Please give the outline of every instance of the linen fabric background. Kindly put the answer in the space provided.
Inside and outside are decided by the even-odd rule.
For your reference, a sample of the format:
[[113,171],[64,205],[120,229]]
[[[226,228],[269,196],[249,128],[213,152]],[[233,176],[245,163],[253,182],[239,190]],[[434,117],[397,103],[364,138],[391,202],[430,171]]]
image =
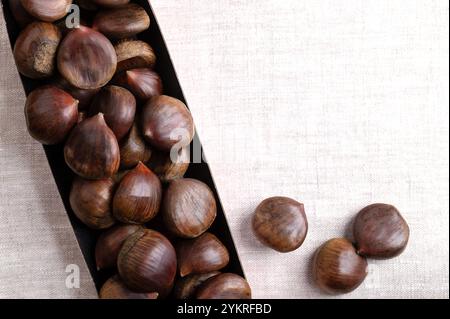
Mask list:
[[[335,298],[449,298],[449,140],[448,1],[326,0],[303,1],[293,0],[152,0],[152,4],[165,37],[199,133],[247,276],[256,298],[329,298],[316,288],[311,279],[311,256],[321,244],[333,237],[349,236],[352,219],[361,208],[373,202],[386,202],[396,205],[410,225],[411,235],[408,247],[400,257],[384,261],[370,261],[370,274],[355,292]],[[92,297],[96,295],[40,145],[27,136],[23,114],[24,95],[13,61],[2,16],[0,30],[0,297]],[[309,233],[303,246],[293,253],[279,254],[259,244],[251,232],[251,216],[258,202],[272,195],[290,196],[304,203],[309,221]],[[79,264],[82,278],[80,289],[66,289],[66,264]]]

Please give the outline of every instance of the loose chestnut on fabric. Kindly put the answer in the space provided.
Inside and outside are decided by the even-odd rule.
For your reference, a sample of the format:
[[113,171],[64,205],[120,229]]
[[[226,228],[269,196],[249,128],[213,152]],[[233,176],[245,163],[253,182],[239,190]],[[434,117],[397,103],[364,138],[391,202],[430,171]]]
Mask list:
[[117,62],[117,57],[113,46],[109,40],[102,34],[90,28],[84,26],[80,26],[69,33],[63,40],[60,45],[57,56],[57,63],[58,69],[62,76],[72,85],[78,88],[85,89],[96,89],[101,87],[108,83],[112,78],[116,70]]
[[150,161],[147,163],[154,173],[159,177],[161,181],[165,183],[178,179],[183,178],[189,167],[190,163],[190,151],[189,147],[183,147],[176,154],[175,152],[169,153],[158,151],[153,151]]
[[54,86],[43,86],[31,92],[27,98],[25,109],[25,114],[28,131],[32,137],[41,143],[49,145],[56,144],[62,142],[77,123],[78,115],[78,111],[77,107],[78,103],[71,95],[60,89]]
[[117,172],[120,164],[120,155],[118,143],[114,134],[106,124],[102,112],[90,118],[86,119],[77,125],[72,131],[66,143],[64,150],[64,154],[66,162],[71,169],[78,175],[87,179],[101,179],[111,177]]
[[114,132],[118,141],[120,141],[129,131],[134,121],[136,110],[136,100],[132,94],[127,90],[121,87],[110,85],[101,89],[99,93],[94,98],[89,112],[91,116],[100,113],[104,114],[105,121],[110,129]]
[[143,108],[141,119],[142,123],[143,135],[148,142],[155,147],[163,151],[169,152],[175,144],[179,145],[181,142],[185,146],[189,145],[193,138],[194,134],[194,125],[192,115],[184,103],[177,99],[165,95],[161,95],[151,99]]
[[401,254],[406,247],[409,239],[409,227],[405,220],[394,206],[386,204],[379,203],[367,206],[359,212],[355,219],[353,227],[353,232],[354,238],[357,248],[359,254],[370,258],[381,259],[393,258]]
[[94,19],[92,27],[108,37],[116,39],[120,39],[132,37],[148,29],[150,25],[150,18],[144,8],[136,4],[133,3],[106,10],[101,10]]
[[196,298],[199,299],[251,299],[251,289],[248,283],[245,279],[238,275],[230,273],[225,273],[213,277],[209,279],[203,284],[199,287],[197,293]]
[[120,73],[114,77],[113,82],[118,85],[126,88],[130,90],[139,100],[144,101],[148,100],[154,97],[162,94],[162,82],[158,74],[148,68],[142,68],[138,69],[133,69]]
[[57,50],[61,40],[61,34],[58,28],[50,23],[42,22],[33,22],[26,27],[19,35],[15,43],[13,53],[16,64],[19,71],[24,76],[34,79],[40,79],[49,77],[53,75],[55,70]]
[[100,290],[99,295],[100,299],[157,299],[159,294],[155,292],[145,293],[138,293],[131,290],[127,287],[123,281],[118,275],[114,275],[114,276],[110,278],[105,282]]
[[227,249],[217,237],[210,233],[205,233],[199,237],[194,239],[184,240],[179,243],[176,250],[177,254],[179,271],[181,278],[191,274],[200,274],[220,270],[229,264],[229,254]]
[[73,182],[69,198],[71,207],[75,214],[84,224],[93,229],[104,229],[112,226],[115,222],[111,210],[111,205],[113,196],[114,186],[113,180],[109,178],[100,180],[88,180],[78,177],[76,177]]
[[146,229],[135,233],[128,238],[123,245],[118,258],[118,270],[121,277],[127,286],[138,292],[157,292],[163,297],[169,293],[173,285],[177,267],[177,263],[175,250],[169,240],[159,232],[150,229]]
[[179,237],[188,238],[192,238],[197,237],[202,234],[211,226],[215,219],[217,207],[213,193],[207,185],[199,180],[183,178],[171,182],[164,195],[163,199],[161,212],[163,217],[164,223],[168,230]]
[[114,226],[106,231],[100,235],[97,241],[95,249],[95,257],[97,268],[98,270],[108,268],[115,267],[117,264],[117,259],[121,248],[126,239],[137,231],[144,228],[140,225],[126,225],[123,224]]
[[72,4],[72,0],[55,0],[51,1],[47,0],[20,0],[23,7],[29,14],[40,20],[48,22],[53,22],[60,19],[64,17],[68,11],[69,6]]
[[140,162],[146,163],[150,159],[152,155],[152,151],[145,142],[141,136],[138,128],[136,124],[134,124],[131,129],[129,133],[123,140],[120,145],[120,152],[121,168],[133,168]]
[[221,273],[215,270],[214,272],[202,274],[196,274],[187,276],[179,279],[176,283],[173,290],[173,296],[177,299],[190,299],[194,298],[197,290],[205,281]]
[[143,41],[126,39],[118,42],[114,47],[116,52],[117,58],[117,73],[133,69],[146,68],[153,68],[156,62],[156,56],[151,46]]
[[158,212],[160,207],[162,194],[162,186],[157,176],[142,163],[140,162],[137,166],[126,174],[122,179],[115,193],[113,203],[113,209],[114,215],[120,222],[140,224],[150,221]]
[[351,242],[343,238],[336,238],[328,241],[318,249],[315,255],[313,263],[313,277],[318,286],[324,291],[331,294],[339,294],[351,292],[359,286],[364,280],[367,274],[367,268],[368,266],[366,258],[358,255],[355,248]]
[[252,224],[254,232],[258,239],[264,244],[280,252],[290,252],[300,247],[306,238],[308,227],[307,218],[304,209],[304,205],[290,198],[284,197],[272,197],[265,200],[257,207],[252,220]]
[[22,5],[20,0],[8,0],[10,10],[14,18],[18,25],[22,28],[34,21],[34,17],[31,16],[25,9]]

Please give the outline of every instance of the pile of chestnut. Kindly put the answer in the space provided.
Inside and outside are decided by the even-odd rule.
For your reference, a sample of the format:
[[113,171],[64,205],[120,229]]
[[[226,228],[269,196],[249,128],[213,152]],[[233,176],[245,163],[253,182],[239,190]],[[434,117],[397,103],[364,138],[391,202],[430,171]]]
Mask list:
[[[220,239],[208,231],[216,217],[216,200],[210,188],[201,181],[183,177],[189,166],[189,153],[185,147],[170,155],[174,146],[183,139],[188,146],[194,135],[194,125],[192,117],[186,105],[178,99],[164,95],[161,78],[154,70],[156,56],[151,46],[135,36],[149,28],[150,18],[144,8],[128,0],[91,0],[73,1],[81,7],[81,26],[68,29],[65,17],[73,0],[9,0],[11,11],[22,29],[14,45],[14,57],[19,71],[23,76],[36,80],[42,80],[42,84],[28,95],[25,107],[26,123],[31,136],[45,145],[63,144],[65,162],[76,175],[70,193],[70,204],[76,216],[90,228],[104,230],[98,239],[95,256],[98,269],[117,269],[116,274],[105,283],[100,291],[100,298],[162,298],[171,295],[177,298],[251,298],[251,290],[246,280],[236,274],[219,272],[229,264],[229,252]],[[159,213],[163,226],[159,232],[145,227]]]
[[[322,290],[331,294],[338,294],[351,292],[359,286],[366,278],[368,265],[367,258],[382,259],[392,258],[401,254],[406,247],[409,239],[409,226],[396,208],[392,205],[377,203],[363,208],[356,216],[353,225],[353,240],[342,238],[335,238],[328,241],[319,248],[314,256],[312,274],[315,281]],[[308,230],[308,224],[304,209],[304,205],[292,199],[285,197],[273,197],[265,200],[256,208],[252,222],[254,233],[262,243],[280,252],[290,252],[300,247],[304,241]]]

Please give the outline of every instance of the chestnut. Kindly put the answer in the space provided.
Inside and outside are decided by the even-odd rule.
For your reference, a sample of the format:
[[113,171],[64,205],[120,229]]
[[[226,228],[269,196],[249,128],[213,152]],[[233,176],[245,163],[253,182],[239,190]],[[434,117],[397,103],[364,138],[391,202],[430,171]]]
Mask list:
[[31,92],[27,98],[25,108],[25,114],[27,126],[30,135],[41,143],[50,145],[59,143],[63,141],[77,122],[78,116],[78,112],[77,107],[78,101],[74,99],[71,95],[56,87],[48,85],[38,88]]
[[136,4],[132,3],[118,7],[100,11],[95,17],[93,23],[93,28],[111,38],[120,39],[132,37],[148,29],[150,25],[150,18],[144,8]]
[[176,273],[177,263],[175,250],[169,240],[159,232],[147,229],[136,232],[127,239],[121,248],[118,259],[118,270],[121,277],[127,286],[138,292],[156,292],[163,296],[167,295],[172,287]]
[[114,184],[113,180],[109,178],[100,180],[88,180],[78,177],[76,177],[73,182],[69,198],[71,207],[77,217],[85,224],[91,228],[96,229],[104,229],[112,226],[115,222],[110,208],[113,196]]
[[194,134],[194,123],[190,112],[184,103],[177,99],[163,95],[153,97],[154,98],[147,102],[143,109],[141,118],[143,133],[146,140],[155,147],[163,151],[169,152],[173,146],[181,142],[186,143],[181,146],[186,146],[192,141]]
[[175,285],[173,291],[173,296],[177,299],[190,299],[194,298],[197,288],[203,284],[207,280],[221,273],[215,270],[214,272],[199,274],[195,274],[184,277],[178,280]]
[[153,68],[156,62],[156,56],[151,46],[143,41],[126,39],[118,42],[114,47],[116,52],[117,58],[117,73],[118,73],[132,69],[147,68]]
[[362,209],[356,216],[353,227],[353,234],[357,249],[359,254],[370,258],[381,259],[385,259],[395,257],[401,254],[406,247],[409,239],[409,229],[408,225],[398,210],[392,205],[377,203],[368,206]]
[[10,0],[8,1],[10,10],[15,20],[19,26],[19,27],[23,28],[34,20],[34,16],[33,18],[25,9],[22,5],[20,0]]
[[111,80],[116,70],[117,58],[114,48],[110,41],[102,34],[92,29],[85,26],[81,26],[68,33],[61,43],[57,56],[57,63],[58,69],[62,76],[72,85],[78,88],[85,89],[96,89],[101,87]]
[[138,293],[131,290],[125,285],[118,275],[114,275],[114,276],[110,278],[105,282],[100,290],[99,295],[100,299],[157,299],[159,294],[155,292],[145,293]]
[[364,280],[367,274],[367,268],[368,266],[366,258],[358,255],[355,248],[349,240],[342,238],[336,238],[328,241],[318,249],[315,255],[313,263],[313,277],[318,286],[324,291],[331,294],[349,293],[358,287]]
[[93,101],[89,112],[91,116],[100,113],[104,114],[105,121],[109,127],[114,133],[119,142],[128,132],[133,124],[136,111],[136,100],[132,94],[127,90],[121,87],[110,85],[101,89],[99,93],[95,97]]
[[220,274],[209,279],[203,284],[199,287],[196,296],[197,299],[251,299],[251,289],[248,283],[245,279],[238,275],[230,273],[223,273],[225,274]]
[[99,91],[101,89],[80,89],[71,85],[67,80],[62,77],[58,77],[54,84],[62,89],[71,95],[79,101],[78,108],[80,110],[86,110],[89,108],[94,97]]
[[113,208],[114,216],[120,221],[127,223],[141,224],[149,221],[156,215],[159,210],[162,196],[162,189],[161,184],[156,175],[141,162],[137,166],[126,174],[122,179],[115,193],[113,203]]
[[173,180],[182,178],[185,174],[189,167],[190,163],[190,151],[189,147],[182,147],[176,154],[175,152],[172,154],[159,151],[153,151],[150,161],[147,164],[160,179],[163,183],[169,182]]
[[131,129],[127,137],[125,137],[120,146],[120,164],[122,168],[131,168],[136,166],[140,162],[147,162],[150,158],[152,154],[152,150],[148,147],[141,136],[136,124],[134,124]]
[[210,233],[205,233],[197,238],[181,241],[176,248],[180,276],[184,277],[191,274],[200,274],[220,270],[229,264],[229,254],[227,249],[217,237]]
[[213,193],[207,185],[199,180],[183,178],[171,182],[168,187],[164,195],[161,210],[164,222],[168,230],[179,237],[190,238],[198,237],[206,231],[211,225],[215,219],[216,215],[216,202]]
[[280,252],[290,252],[300,247],[304,241],[307,234],[308,226],[307,220],[304,209],[304,205],[290,198],[284,197],[271,197],[260,203],[255,212],[252,221],[253,230],[257,238],[264,244]]
[[40,20],[48,22],[53,22],[60,19],[64,17],[68,11],[69,7],[72,3],[72,0],[55,0],[51,1],[45,0],[20,0],[23,7],[29,14]]
[[54,74],[55,66],[55,59],[57,50],[61,40],[61,34],[58,28],[50,23],[42,22],[35,22],[28,25],[25,29],[21,31],[14,45],[13,53],[16,64],[20,73],[25,76],[34,79],[40,79],[49,77]]
[[88,11],[95,11],[99,9],[98,5],[96,4],[96,0],[77,0],[76,2],[80,7],[81,8]]
[[118,7],[129,3],[131,1],[129,0],[87,0],[93,2],[98,5],[105,7]]
[[96,244],[95,251],[95,257],[97,268],[98,270],[117,266],[117,259],[121,248],[124,242],[129,236],[133,234],[137,231],[144,228],[140,225],[116,225],[102,233],[99,237]]
[[117,85],[122,86],[130,90],[136,97],[142,101],[145,101],[162,94],[162,83],[160,78],[157,73],[148,68],[140,68],[136,69],[132,69],[121,73],[114,77],[113,82]]
[[84,120],[73,129],[68,139],[64,148],[64,156],[67,164],[76,174],[87,179],[101,179],[111,177],[118,171],[120,160],[120,156],[118,143],[114,133],[110,130],[106,124],[102,112],[95,116]]

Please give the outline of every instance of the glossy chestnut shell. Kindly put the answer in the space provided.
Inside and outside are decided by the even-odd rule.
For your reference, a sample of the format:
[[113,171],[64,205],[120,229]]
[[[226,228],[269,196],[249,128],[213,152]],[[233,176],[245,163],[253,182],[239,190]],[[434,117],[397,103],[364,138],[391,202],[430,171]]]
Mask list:
[[56,63],[55,62],[57,50],[61,40],[61,34],[58,28],[50,23],[42,22],[33,22],[26,27],[19,35],[15,43],[13,53],[19,72],[25,76],[34,79],[40,79],[50,77],[54,72]]
[[339,294],[351,292],[359,286],[364,280],[367,274],[367,268],[368,266],[366,258],[358,255],[355,248],[349,240],[341,238],[336,238],[328,241],[318,249],[315,255],[313,263],[313,277],[318,286],[324,291],[331,294]]
[[117,266],[117,259],[121,248],[126,239],[137,231],[144,228],[140,225],[127,225],[121,224],[112,227],[101,234],[98,239],[96,244],[95,251],[95,257],[97,268],[98,270]]
[[203,284],[199,287],[196,296],[197,299],[251,299],[251,289],[247,281],[243,278],[238,275],[230,273],[223,273],[225,274],[220,274],[209,279]]
[[134,121],[136,110],[136,100],[132,94],[127,90],[121,87],[110,85],[101,89],[99,93],[95,97],[93,101],[89,112],[91,116],[100,113],[104,114],[105,121],[110,129],[114,132],[118,141],[120,141],[129,131]]
[[157,299],[159,294],[155,292],[145,293],[138,293],[133,291],[129,289],[118,275],[114,275],[114,276],[108,279],[104,284],[101,289],[98,296],[102,299]]
[[182,241],[178,244],[176,249],[178,261],[178,267],[180,272],[180,276],[184,277],[191,274],[200,274],[220,270],[229,264],[229,254],[227,249],[217,237],[210,233],[205,233],[197,238]]
[[53,1],[45,0],[20,0],[23,7],[29,14],[40,20],[48,22],[52,22],[58,20],[62,18],[66,15],[68,7],[72,4],[72,0],[51,0]]
[[202,274],[195,274],[184,277],[178,280],[175,285],[173,291],[173,296],[177,299],[190,299],[194,298],[197,290],[205,281],[221,273],[215,270],[214,272]]
[[129,133],[123,140],[120,145],[120,152],[121,168],[133,168],[140,162],[146,163],[152,156],[152,150],[148,147],[140,134],[139,130],[136,124],[134,124],[131,129]]
[[156,56],[151,46],[144,41],[125,39],[127,40],[119,41],[114,47],[116,52],[117,58],[117,73],[133,69],[146,68],[153,68],[156,62]]
[[73,182],[69,198],[72,209],[77,217],[85,224],[91,228],[96,229],[104,229],[112,226],[115,222],[111,210],[111,206],[114,188],[114,183],[112,179],[92,180],[88,180],[78,177],[76,177]]
[[153,151],[150,161],[147,163],[154,173],[159,177],[161,181],[165,183],[178,179],[183,178],[189,167],[190,163],[190,151],[189,147],[183,147],[177,152],[166,153],[159,151]]
[[88,0],[98,5],[105,7],[117,7],[122,6],[129,3],[131,1],[129,0]]
[[141,118],[143,133],[146,140],[155,147],[163,151],[169,152],[173,146],[183,143],[185,147],[192,141],[194,134],[194,123],[190,112],[184,103],[177,99],[165,95],[161,95],[151,99],[144,107],[142,113]]
[[207,185],[199,180],[183,178],[171,182],[164,195],[161,209],[164,222],[168,230],[179,237],[188,238],[198,237],[210,227],[216,216],[216,202],[213,193]]
[[304,209],[304,205],[290,198],[284,197],[271,197],[260,203],[255,212],[252,221],[253,230],[259,240],[264,244],[280,252],[290,252],[300,247],[304,241],[306,237],[308,229],[308,225],[306,215]]
[[69,133],[72,128],[76,125],[78,117],[78,112],[77,108],[78,102],[70,95],[64,91],[54,86],[44,86],[32,91],[27,98],[25,109],[25,114],[28,131],[32,137],[41,143],[50,145],[59,143],[63,141]]
[[24,27],[33,21],[34,19],[25,9],[22,5],[20,0],[8,0],[10,10],[15,20],[22,29]]
[[400,213],[394,206],[386,204],[379,203],[370,205],[361,210],[356,217],[353,226],[353,234],[357,249],[359,254],[370,258],[383,259],[392,258],[401,254],[406,247],[409,239],[409,228],[407,223]]
[[120,73],[114,78],[113,82],[118,85],[126,88],[130,90],[139,100],[143,101],[147,101],[153,97],[158,96],[162,94],[162,83],[159,75],[150,69],[146,68],[141,68],[137,69],[133,69]]
[[113,203],[113,208],[114,216],[120,221],[127,223],[133,223],[140,224],[150,221],[158,212],[160,207],[162,194],[162,189],[161,184],[157,176],[142,163],[140,162],[136,167],[128,172],[122,179],[115,193]]
[[133,3],[106,10],[103,10],[98,13],[94,19],[93,24],[93,28],[110,38],[120,39],[132,37],[143,31],[147,30],[150,25],[150,18],[144,8],[136,4]]
[[84,120],[73,129],[66,143],[64,150],[64,154],[66,162],[71,169],[78,175],[87,179],[101,179],[111,177],[117,172],[120,164],[120,156],[118,142],[113,132],[109,129],[104,120],[103,114],[100,113],[95,116]]
[[123,245],[118,258],[118,267],[119,273],[127,286],[138,292],[157,292],[162,296],[167,295],[173,285],[177,267],[176,255],[175,250],[167,238],[158,232],[153,230],[145,229],[145,230],[136,232],[127,239]]
[[62,76],[72,85],[78,88],[85,89],[96,89],[101,87],[111,80],[116,70],[117,62],[117,57],[114,48],[109,40],[102,34],[90,28],[84,26],[80,26],[69,33],[63,40],[60,45],[57,56],[57,63],[58,69]]
[[73,86],[66,80],[62,77],[58,77],[54,84],[71,95],[77,100],[79,101],[78,106],[78,110],[86,110],[89,108],[94,97],[99,91],[101,89],[80,89]]

